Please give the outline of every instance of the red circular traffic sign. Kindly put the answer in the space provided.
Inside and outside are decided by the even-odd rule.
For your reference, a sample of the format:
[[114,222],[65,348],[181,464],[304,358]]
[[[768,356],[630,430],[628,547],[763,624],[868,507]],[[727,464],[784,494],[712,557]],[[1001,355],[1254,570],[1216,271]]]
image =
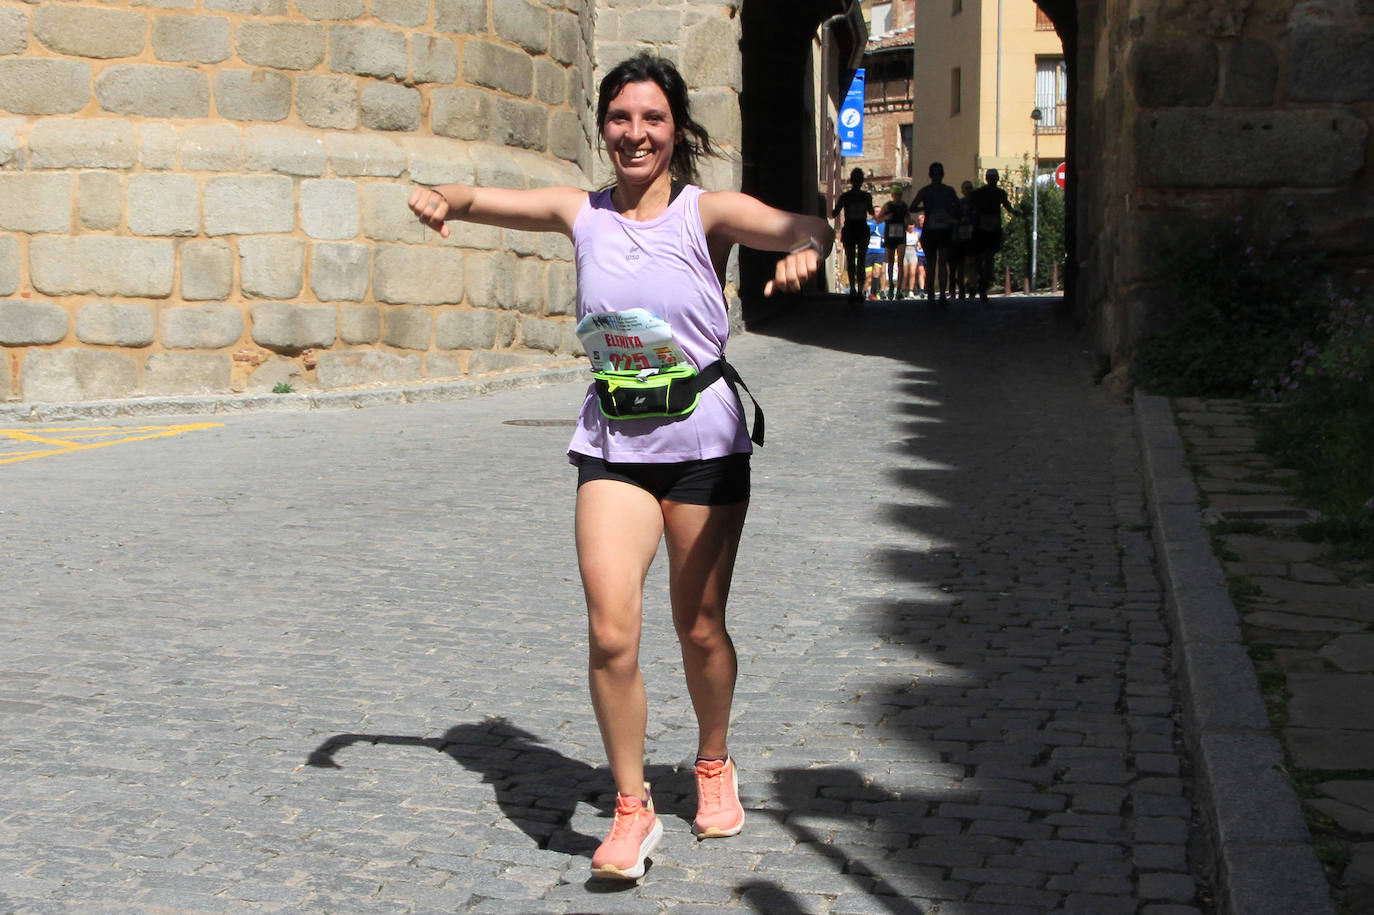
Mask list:
[[1056,168],[1054,172],[1054,179],[1056,183],[1061,189],[1065,188],[1066,182],[1066,163],[1060,163]]

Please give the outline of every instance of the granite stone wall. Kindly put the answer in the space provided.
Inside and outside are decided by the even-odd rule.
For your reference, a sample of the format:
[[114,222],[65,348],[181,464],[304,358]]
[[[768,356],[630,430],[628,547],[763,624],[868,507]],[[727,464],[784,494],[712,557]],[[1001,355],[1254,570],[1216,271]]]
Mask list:
[[1072,178],[1078,182],[1079,308],[1095,329],[1100,349],[1122,366],[1136,345],[1170,318],[1169,265],[1159,257],[1163,245],[1199,228],[1238,234],[1259,250],[1272,243],[1284,252],[1321,251],[1332,268],[1366,287],[1374,264],[1374,169],[1369,168],[1374,117],[1374,0],[1221,0],[1078,0],[1078,70],[1077,151]]
[[448,240],[419,226],[404,204],[412,184],[470,181],[509,187],[555,184],[587,186],[592,155],[586,118],[593,10],[576,0],[171,0],[57,3],[0,2],[0,397],[15,401],[63,401],[144,395],[268,390],[284,381],[299,389],[445,378],[571,357],[579,349],[571,331],[575,284],[571,245],[560,237],[454,224]]

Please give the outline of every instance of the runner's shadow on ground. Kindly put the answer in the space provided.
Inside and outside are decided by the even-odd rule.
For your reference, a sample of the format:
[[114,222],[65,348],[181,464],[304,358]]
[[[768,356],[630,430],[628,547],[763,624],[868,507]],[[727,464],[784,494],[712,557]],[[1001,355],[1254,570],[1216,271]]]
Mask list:
[[[571,822],[579,802],[598,808],[609,820],[615,801],[609,768],[572,759],[543,744],[539,737],[498,716],[482,721],[453,726],[440,737],[427,738],[403,735],[344,733],[331,736],[310,753],[305,764],[315,768],[342,768],[338,756],[351,745],[363,744],[426,748],[446,755],[493,786],[496,802],[506,817],[540,848],[589,859],[602,839],[573,830]],[[695,815],[686,808],[695,790],[691,773],[668,766],[649,766],[645,774],[653,786],[655,802],[661,815]]]

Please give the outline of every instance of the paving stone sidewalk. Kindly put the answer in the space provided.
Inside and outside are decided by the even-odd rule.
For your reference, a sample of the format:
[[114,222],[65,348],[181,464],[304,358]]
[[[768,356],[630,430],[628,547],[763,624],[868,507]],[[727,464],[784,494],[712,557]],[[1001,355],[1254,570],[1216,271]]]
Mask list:
[[1180,431],[1191,452],[1206,519],[1217,534],[1219,558],[1237,596],[1242,628],[1276,711],[1288,764],[1305,789],[1304,805],[1316,822],[1318,836],[1337,895],[1348,915],[1374,915],[1374,565],[1340,556],[1301,537],[1301,522],[1313,520],[1316,514],[1288,494],[1281,481],[1292,472],[1277,468],[1255,445],[1255,405],[1230,400],[1180,399],[1173,402]]
[[737,839],[696,843],[691,836],[693,725],[665,603],[661,561],[649,580],[643,656],[650,697],[649,766],[667,835],[642,885],[610,888],[586,881],[588,856],[607,828],[612,792],[584,687],[585,625],[571,537],[572,473],[562,454],[584,385],[566,382],[461,401],[289,414],[225,414],[211,430],[0,466],[0,701],[8,730],[0,777],[0,912],[675,912],[729,909],[772,913],[990,915],[1196,915],[1213,910],[1183,738],[1131,410],[1092,384],[1090,355],[1048,302],[1015,299],[938,311],[913,303],[812,303],[732,343],[731,356],[767,409],[769,444],[755,457],[753,505],[732,596],[732,629],[742,660],[732,741],[749,821]]

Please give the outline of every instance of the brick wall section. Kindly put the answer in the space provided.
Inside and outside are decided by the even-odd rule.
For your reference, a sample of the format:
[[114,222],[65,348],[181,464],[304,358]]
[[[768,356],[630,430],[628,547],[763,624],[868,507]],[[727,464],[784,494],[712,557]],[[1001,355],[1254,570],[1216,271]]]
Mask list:
[[0,0],[0,381],[0,400],[59,401],[134,395],[270,389],[278,380],[328,387],[432,378],[566,357],[578,349],[570,328],[575,289],[571,247],[565,239],[455,224],[448,240],[421,228],[404,205],[411,185],[463,180],[514,187],[589,183],[588,32],[596,20],[580,0],[167,0],[149,4],[41,4]]

